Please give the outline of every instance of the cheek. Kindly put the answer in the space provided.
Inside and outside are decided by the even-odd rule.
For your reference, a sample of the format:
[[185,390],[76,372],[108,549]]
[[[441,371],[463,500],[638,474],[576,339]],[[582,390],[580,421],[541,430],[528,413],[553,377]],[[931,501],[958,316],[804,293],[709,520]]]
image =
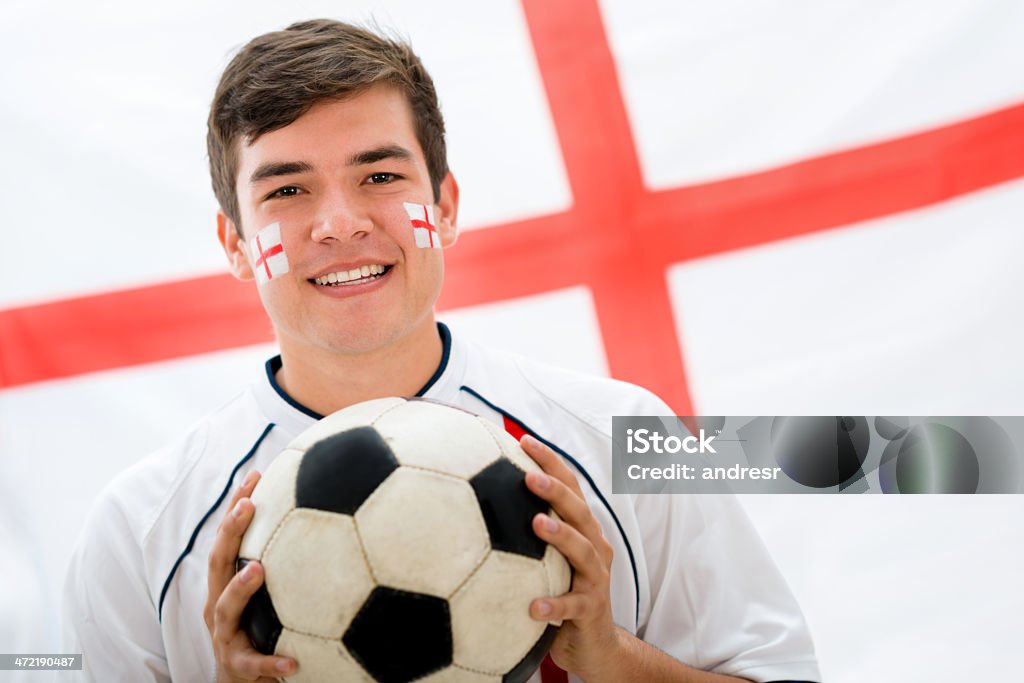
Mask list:
[[397,202],[391,208],[390,206],[385,219],[386,231],[392,240],[403,247],[404,249],[415,248],[413,236],[413,229],[409,218],[402,206],[402,202]]

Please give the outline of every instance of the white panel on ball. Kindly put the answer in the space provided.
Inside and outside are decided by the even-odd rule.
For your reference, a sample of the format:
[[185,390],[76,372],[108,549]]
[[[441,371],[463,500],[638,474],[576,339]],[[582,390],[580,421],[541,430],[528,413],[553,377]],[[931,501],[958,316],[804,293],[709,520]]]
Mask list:
[[261,559],[268,543],[286,515],[295,505],[295,484],[298,469],[303,453],[293,449],[287,449],[277,456],[261,477],[251,497],[254,508],[253,518],[243,538],[239,553],[242,558]]
[[534,620],[529,613],[530,600],[510,601],[505,588],[512,584],[517,585],[517,594],[540,597],[549,594],[547,573],[542,562],[522,556],[494,550],[477,571],[450,600],[455,663],[474,670],[499,672],[510,670],[523,659],[546,628],[546,622]]
[[343,681],[347,683],[374,683],[374,681],[356,661],[337,643],[312,636],[294,632],[285,627],[277,641],[276,655],[291,657],[301,663],[296,672],[285,679],[288,683],[322,683],[326,681]]
[[[374,585],[362,553],[353,518],[346,515],[301,507],[290,512],[266,548],[263,558],[267,585],[278,617],[284,627],[325,638],[339,639],[372,590]],[[322,571],[315,572],[316,580],[310,580],[312,567],[322,567]]]
[[[409,401],[402,409],[381,416],[373,425],[381,432],[400,464],[458,476],[468,479],[500,456],[502,452],[482,424],[483,420],[471,414],[427,401]],[[443,429],[437,428],[438,424],[445,424]]]
[[486,420],[481,421],[497,442],[500,447],[502,454],[518,467],[526,472],[535,471],[540,471],[540,468],[534,460],[527,455],[519,445],[518,441],[502,428]]
[[[572,573],[570,565],[566,559],[554,546],[549,544],[546,549],[542,561],[547,575],[549,595],[560,595],[567,592],[571,586]],[[552,623],[559,626],[563,623],[559,620]],[[553,512],[552,517],[558,517]]]
[[502,683],[502,677],[485,674],[480,672],[467,670],[456,665],[452,665],[442,670],[417,680],[416,683]]
[[328,415],[310,427],[292,441],[289,447],[303,452],[316,443],[328,437],[351,428],[371,424],[381,416],[393,409],[406,403],[405,399],[394,397],[388,397],[364,402],[349,407],[344,410]]
[[480,563],[489,551],[490,539],[474,493],[468,482],[454,477],[403,466],[391,474],[363,504],[355,514],[356,524],[376,583],[395,588],[447,598]]

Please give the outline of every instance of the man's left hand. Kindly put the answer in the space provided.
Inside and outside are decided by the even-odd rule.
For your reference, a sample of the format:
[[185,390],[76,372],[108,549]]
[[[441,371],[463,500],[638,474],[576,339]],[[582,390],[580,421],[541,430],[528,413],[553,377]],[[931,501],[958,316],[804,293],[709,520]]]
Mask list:
[[585,500],[576,478],[558,454],[538,440],[528,435],[519,442],[527,453],[544,471],[526,474],[526,482],[532,492],[549,503],[561,520],[542,513],[535,516],[533,526],[535,533],[562,553],[573,567],[574,575],[570,592],[558,597],[538,598],[530,604],[531,617],[543,621],[565,620],[549,653],[556,665],[589,680],[607,672],[610,665],[615,663],[622,644],[622,634],[612,620],[610,596],[610,574],[613,550]]

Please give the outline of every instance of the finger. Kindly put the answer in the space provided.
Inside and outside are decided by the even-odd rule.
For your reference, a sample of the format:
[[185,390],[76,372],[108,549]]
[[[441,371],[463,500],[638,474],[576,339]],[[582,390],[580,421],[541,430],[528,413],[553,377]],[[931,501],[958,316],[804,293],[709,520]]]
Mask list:
[[540,598],[533,601],[530,606],[530,614],[533,619],[542,621],[584,620],[596,616],[598,604],[593,598],[585,594],[569,593],[559,597]]
[[243,569],[234,575],[216,601],[214,612],[216,631],[215,636],[226,643],[238,632],[241,614],[250,599],[263,583],[263,573],[261,564],[256,561],[249,561]]
[[215,626],[214,639],[220,641],[227,654],[225,663],[232,674],[242,676],[250,680],[254,680],[262,676],[274,677],[293,672],[297,666],[295,660],[289,658],[262,654],[255,650],[245,633],[240,630],[240,618],[250,599],[263,583],[264,576],[261,564],[255,561],[249,561],[231,580],[218,599],[215,610]]
[[559,480],[582,497],[582,492],[576,479],[572,472],[561,457],[552,449],[528,433],[521,438],[520,445],[524,450],[541,468],[545,472]]
[[[233,495],[228,504],[227,509],[230,511],[234,509],[237,504],[241,499],[250,497],[261,476],[259,472],[254,470],[248,473]],[[222,525],[224,520],[222,518]]]
[[588,504],[577,492],[571,489],[559,480],[542,472],[529,472],[526,476],[526,482],[529,489],[536,495],[549,503],[556,513],[567,522],[586,536],[595,546],[599,546],[603,535],[600,525],[594,516]]
[[235,564],[242,538],[252,518],[254,507],[250,499],[242,497],[238,500],[224,518],[218,530],[208,558],[208,599],[216,599],[235,574]]
[[229,672],[234,676],[240,676],[250,680],[267,680],[276,681],[279,676],[293,674],[297,668],[297,662],[290,658],[261,654],[251,647],[243,633],[238,646],[233,648],[224,663]]
[[539,512],[533,519],[533,528],[535,532],[541,539],[554,546],[569,562],[578,574],[589,579],[597,579],[605,572],[605,566],[594,544],[576,529],[570,525]]

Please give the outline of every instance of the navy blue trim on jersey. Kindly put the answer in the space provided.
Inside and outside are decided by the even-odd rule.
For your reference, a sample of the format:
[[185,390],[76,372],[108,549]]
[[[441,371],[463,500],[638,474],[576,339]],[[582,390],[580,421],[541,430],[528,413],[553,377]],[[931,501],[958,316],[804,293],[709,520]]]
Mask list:
[[571,463],[583,476],[613,519],[627,550],[633,575],[636,599],[636,609],[635,618],[636,626],[639,627],[639,608],[640,596],[638,572],[634,554],[628,539],[616,514],[590,475],[580,463],[567,453],[556,445],[542,437],[527,426],[524,422],[505,410],[497,406],[485,398],[480,393],[463,384],[460,389],[469,393],[484,403],[489,407],[515,423],[527,433],[535,437]]
[[253,457],[262,442],[274,427],[275,423],[269,423],[249,451],[233,468],[222,492],[212,506],[201,519],[193,531],[185,549],[179,556],[173,565],[163,585],[159,599],[158,608],[158,620],[162,622],[162,606],[174,575],[181,563],[191,551],[203,526],[223,502],[231,488],[236,474],[243,465]]
[[281,398],[292,407],[306,415],[318,420],[322,419],[324,416],[306,407],[295,400],[283,390],[277,382],[275,376],[276,372],[282,368],[282,360],[280,355],[277,355],[267,361],[265,365],[267,378],[271,386],[278,395]]
[[440,378],[446,369],[450,358],[451,346],[451,334],[449,329],[444,323],[438,322],[437,327],[443,346],[441,360],[437,369],[424,385],[415,395],[417,397],[423,396]]
[[[278,396],[295,409],[317,420],[323,419],[324,416],[298,402],[285,392],[276,381],[275,373],[282,368],[282,358],[278,355],[266,361],[265,368],[268,381]],[[447,368],[451,350],[451,333],[445,324],[438,322],[437,327],[442,343],[442,356],[438,368],[425,384],[414,396],[418,397],[424,395],[438,380]]]

